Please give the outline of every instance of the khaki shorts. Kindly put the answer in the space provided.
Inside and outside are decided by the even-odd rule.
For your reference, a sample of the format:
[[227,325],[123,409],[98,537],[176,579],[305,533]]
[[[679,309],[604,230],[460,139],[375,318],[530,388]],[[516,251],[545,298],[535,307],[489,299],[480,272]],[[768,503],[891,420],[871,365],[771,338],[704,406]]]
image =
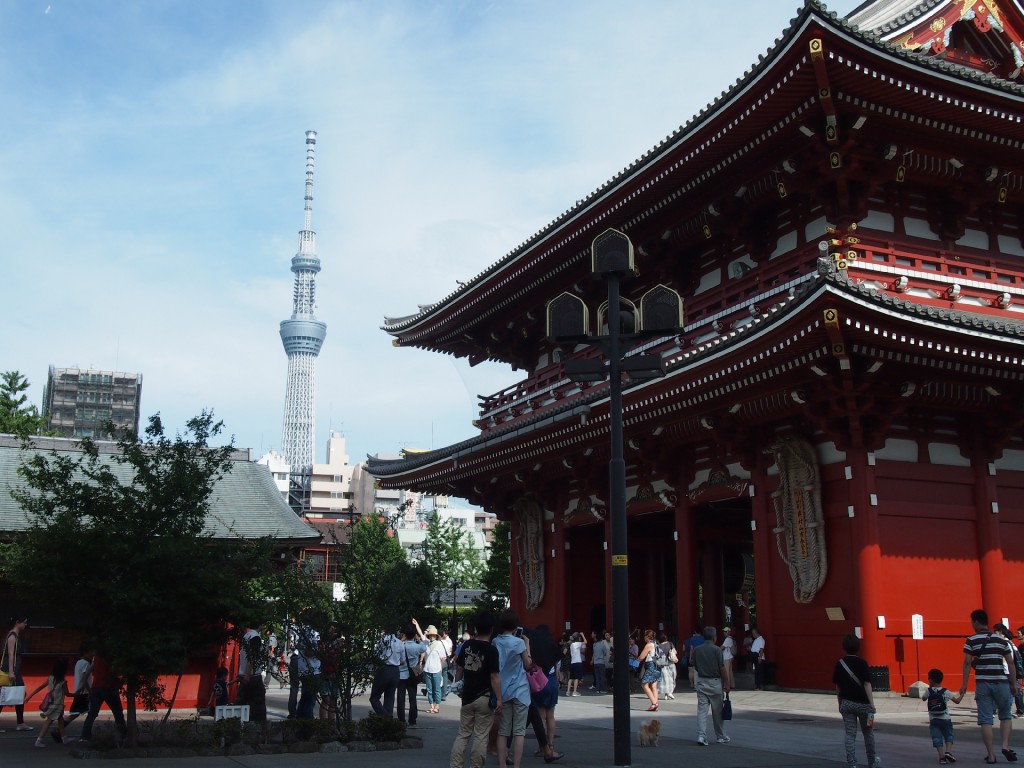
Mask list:
[[528,706],[515,699],[503,703],[499,735],[506,737],[525,736],[528,714]]

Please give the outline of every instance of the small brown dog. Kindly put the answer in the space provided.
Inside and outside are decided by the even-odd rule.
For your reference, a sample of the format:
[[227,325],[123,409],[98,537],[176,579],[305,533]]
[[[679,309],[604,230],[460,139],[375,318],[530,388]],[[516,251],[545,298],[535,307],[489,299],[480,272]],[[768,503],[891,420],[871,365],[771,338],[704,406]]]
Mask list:
[[641,725],[639,729],[639,742],[640,746],[650,746],[657,747],[659,743],[659,739],[661,724],[659,720],[653,719],[647,724]]

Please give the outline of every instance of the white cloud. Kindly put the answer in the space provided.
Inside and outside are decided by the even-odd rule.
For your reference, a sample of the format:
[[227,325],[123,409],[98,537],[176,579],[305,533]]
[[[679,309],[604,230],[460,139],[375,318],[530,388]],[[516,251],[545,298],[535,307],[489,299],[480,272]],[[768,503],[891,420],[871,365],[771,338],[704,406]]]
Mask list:
[[352,460],[403,446],[438,447],[472,437],[477,394],[491,394],[519,376],[416,350],[395,349],[379,327],[385,316],[401,316],[442,298],[512,250],[693,116],[739,77],[787,26],[796,3],[735,2],[726,21],[715,6],[690,2],[462,2],[202,3],[196,0],[140,6],[127,0],[82,0],[46,17],[11,3],[0,9],[0,84],[7,108],[0,130],[0,243],[5,281],[5,342],[0,370],[18,369],[30,378],[38,402],[49,363],[143,372],[143,409],[179,426],[202,407],[213,407],[242,447],[278,446],[286,365],[277,326],[291,314],[291,260],[302,224],[305,129],[319,131],[313,213],[323,268],[318,280],[319,312],[329,331],[318,365],[318,453],[331,425],[347,433]]

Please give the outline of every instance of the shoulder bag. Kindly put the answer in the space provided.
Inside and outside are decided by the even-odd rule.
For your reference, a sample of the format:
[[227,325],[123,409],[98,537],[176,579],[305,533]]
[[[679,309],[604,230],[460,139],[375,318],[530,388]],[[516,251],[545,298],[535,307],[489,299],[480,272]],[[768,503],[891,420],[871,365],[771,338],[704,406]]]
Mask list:
[[863,683],[861,681],[852,671],[843,659],[839,659],[840,664],[851,678],[854,680],[857,685],[863,687]]
[[[4,660],[6,659],[8,642],[7,641],[10,635],[5,639],[2,653],[0,653],[0,687],[12,686],[14,682],[14,675],[2,670]],[[15,641],[15,655],[10,664],[10,668],[12,672],[14,668],[17,655],[17,647],[18,641],[16,636]]]
[[[845,660],[841,659],[838,661],[847,673],[857,684],[863,688],[863,684],[859,678],[855,675],[845,662]],[[868,727],[873,727],[874,714],[872,709],[872,714],[869,715],[868,722]]]
[[423,665],[418,663],[414,665],[408,655],[408,648],[403,644],[410,676],[418,683],[423,681]]
[[526,671],[526,674],[531,692],[538,693],[544,689],[548,683],[548,679],[541,666],[535,663],[531,669]]
[[54,696],[54,690],[55,682],[52,676],[48,679],[48,689],[43,698],[40,705],[40,711],[45,713],[53,704]]

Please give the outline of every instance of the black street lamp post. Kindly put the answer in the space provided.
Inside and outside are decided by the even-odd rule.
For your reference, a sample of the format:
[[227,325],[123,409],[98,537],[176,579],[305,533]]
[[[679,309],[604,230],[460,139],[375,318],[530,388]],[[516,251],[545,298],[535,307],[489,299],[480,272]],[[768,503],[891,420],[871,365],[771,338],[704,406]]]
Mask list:
[[[598,345],[607,359],[570,359],[563,364],[566,375],[574,381],[609,381],[610,452],[609,469],[609,510],[611,522],[611,573],[614,646],[613,657],[613,709],[614,765],[631,766],[631,739],[629,693],[629,608],[628,539],[626,509],[626,485],[623,436],[622,373],[636,379],[665,376],[662,356],[655,354],[622,357],[639,340],[674,335],[682,326],[682,302],[675,291],[660,285],[647,292],[641,300],[639,325],[632,310],[623,310],[620,292],[621,279],[635,273],[632,244],[625,234],[609,228],[592,243],[592,277],[606,281],[608,291],[607,335],[589,335],[587,310],[581,299],[571,294],[563,294],[548,303],[548,334],[556,343]],[[624,315],[631,327],[623,329]]]
[[452,616],[450,624],[449,636],[454,644],[458,631],[457,604],[457,595],[458,589],[461,583],[460,580],[452,578],[451,582],[453,606]]

